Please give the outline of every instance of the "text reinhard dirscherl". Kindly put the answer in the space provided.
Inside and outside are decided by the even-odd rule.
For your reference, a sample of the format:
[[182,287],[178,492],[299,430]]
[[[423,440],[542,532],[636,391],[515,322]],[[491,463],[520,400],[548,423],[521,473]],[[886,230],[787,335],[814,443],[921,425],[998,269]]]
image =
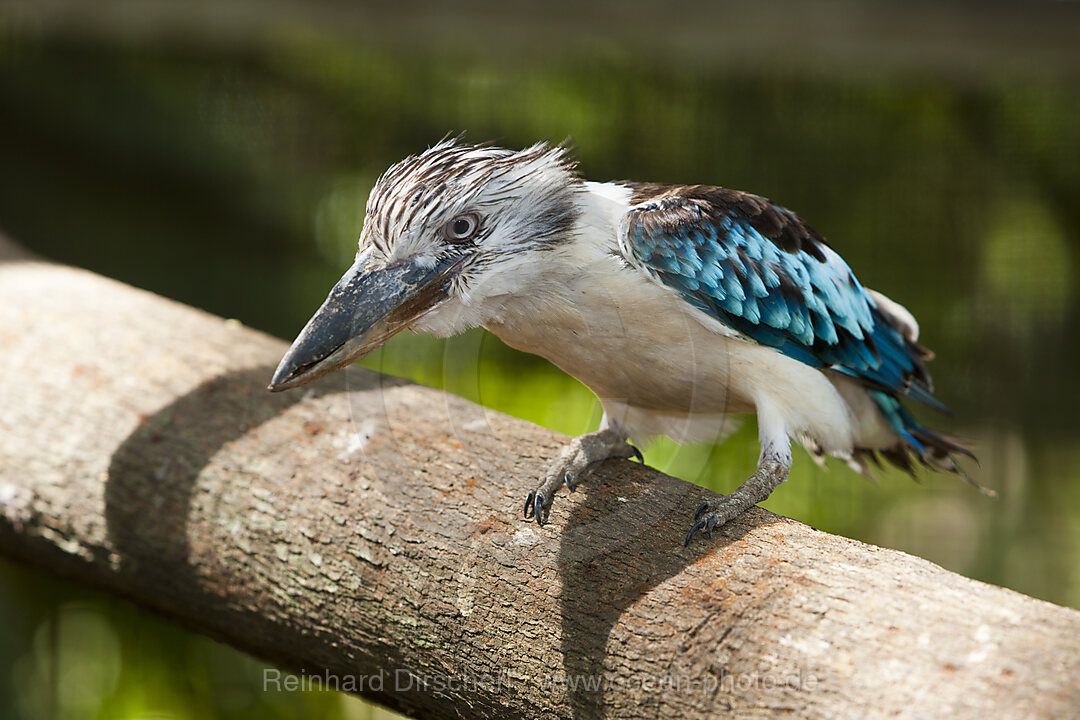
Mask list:
[[272,667],[263,670],[263,691],[284,691],[288,692],[326,689],[354,693],[419,692],[495,692],[534,683],[545,693],[560,689],[567,692],[600,692],[611,689],[629,689],[647,692],[674,692],[714,694],[719,692],[738,693],[787,687],[798,690],[812,691],[818,684],[817,676],[799,671],[786,674],[756,673],[685,675],[644,675],[624,676],[601,674],[557,674],[528,677],[511,676],[507,673],[467,675],[417,673],[405,668],[365,675],[331,673],[328,669],[318,673],[301,672],[292,674]]

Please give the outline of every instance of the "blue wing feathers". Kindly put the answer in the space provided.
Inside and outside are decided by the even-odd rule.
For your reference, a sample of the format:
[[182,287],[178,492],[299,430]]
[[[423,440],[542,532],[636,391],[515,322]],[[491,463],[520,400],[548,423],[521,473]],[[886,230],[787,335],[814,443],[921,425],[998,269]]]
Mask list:
[[921,361],[930,353],[909,340],[885,317],[842,259],[813,230],[792,213],[759,197],[720,188],[647,185],[630,185],[641,198],[627,215],[625,232],[626,258],[681,295],[687,302],[754,341],[811,366],[840,372],[863,383],[883,416],[901,440],[900,448],[880,452],[885,459],[912,472],[908,449],[925,464],[958,471],[952,453],[970,453],[945,436],[922,427],[896,396],[902,395],[944,411],[946,407],[933,397],[930,379]]
[[[752,340],[814,367],[836,369],[884,393],[898,393],[944,410],[932,395],[929,378],[920,359],[924,352],[881,315],[872,297],[865,291],[844,261],[810,228],[795,215],[759,197],[720,188],[694,187],[637,186],[660,198],[633,206],[627,216],[625,238],[631,260],[698,308]],[[891,419],[904,419],[890,406]]]

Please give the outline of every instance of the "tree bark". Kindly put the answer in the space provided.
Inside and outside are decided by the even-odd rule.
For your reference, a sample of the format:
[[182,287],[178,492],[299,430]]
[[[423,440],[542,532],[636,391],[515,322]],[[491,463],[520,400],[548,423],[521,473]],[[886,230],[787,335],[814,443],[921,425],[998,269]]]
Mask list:
[[577,493],[560,495],[544,528],[521,519],[523,497],[566,438],[437,391],[354,367],[305,389],[274,395],[264,388],[286,344],[255,331],[84,271],[35,260],[0,237],[0,549],[6,555],[98,586],[265,659],[416,716],[436,718],[599,717],[775,717],[1044,718],[1080,714],[1080,613],[956,575],[918,558],[827,534],[756,508],[716,534],[681,547],[690,518],[708,491],[630,462],[605,462]]

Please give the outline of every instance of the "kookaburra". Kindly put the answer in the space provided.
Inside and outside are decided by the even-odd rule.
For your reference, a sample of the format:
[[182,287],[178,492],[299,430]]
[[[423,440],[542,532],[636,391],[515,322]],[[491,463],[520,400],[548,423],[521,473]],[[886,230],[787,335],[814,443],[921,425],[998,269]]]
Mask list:
[[302,385],[354,361],[405,329],[448,337],[480,325],[514,348],[546,358],[590,388],[604,407],[600,429],[574,439],[525,500],[525,516],[544,524],[559,486],[573,487],[596,462],[639,454],[629,442],[665,434],[679,442],[716,439],[732,414],[756,413],[761,451],[756,471],[731,494],[701,505],[685,542],[699,529],[711,531],[767,497],[789,474],[793,438],[815,456],[835,455],[866,473],[868,460],[883,458],[910,471],[915,463],[957,472],[956,455],[969,453],[948,438],[921,425],[901,402],[909,398],[940,409],[923,363],[932,355],[917,343],[918,325],[906,308],[861,285],[845,262],[814,229],[792,212],[759,196],[714,186],[583,181],[566,148],[542,143],[519,151],[446,140],[387,169],[369,195],[356,259],[280,361],[269,388],[278,391]]

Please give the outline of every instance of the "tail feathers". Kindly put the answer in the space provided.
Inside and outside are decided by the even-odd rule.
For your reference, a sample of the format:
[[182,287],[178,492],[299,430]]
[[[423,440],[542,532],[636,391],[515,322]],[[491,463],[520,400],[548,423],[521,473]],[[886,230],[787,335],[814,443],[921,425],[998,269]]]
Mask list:
[[880,449],[856,448],[852,457],[865,467],[868,460],[881,468],[886,462],[903,470],[914,477],[918,466],[956,474],[984,494],[996,498],[995,492],[979,484],[964,471],[958,461],[959,456],[965,456],[978,463],[976,456],[956,440],[942,433],[923,427],[895,396],[881,391],[869,390],[870,394],[890,426],[900,438],[898,444],[892,448]]

